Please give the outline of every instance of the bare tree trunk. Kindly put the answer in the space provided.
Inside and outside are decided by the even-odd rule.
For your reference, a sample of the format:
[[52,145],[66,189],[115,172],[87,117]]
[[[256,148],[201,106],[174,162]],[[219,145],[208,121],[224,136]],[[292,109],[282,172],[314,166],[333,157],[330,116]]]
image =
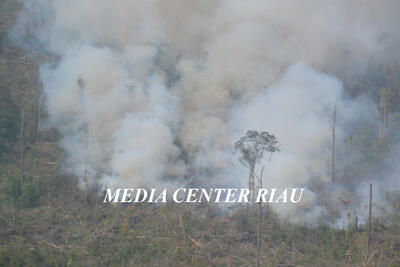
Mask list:
[[254,173],[255,165],[254,163],[251,168],[251,189],[252,201],[252,205],[254,204],[255,200],[255,177]]
[[261,247],[261,234],[262,216],[262,204],[260,201],[259,206],[259,216],[258,225],[257,242],[257,267],[261,266],[260,265],[260,261]]
[[16,228],[16,223],[17,211],[15,202],[15,198],[14,196],[12,203],[12,217],[13,229],[15,232]]
[[355,220],[354,231],[357,232],[358,230],[358,218],[356,213],[354,210],[354,216]]
[[367,257],[368,259],[370,243],[371,235],[371,218],[372,202],[372,183],[370,183],[370,189],[369,206],[368,223],[368,228],[367,245]]
[[[260,265],[261,244],[261,234],[262,216],[262,203],[261,201],[257,204],[259,204],[259,216],[258,223],[257,242],[257,267],[261,266]],[[259,184],[259,189],[263,188],[262,187],[263,172],[263,168],[262,167],[261,174],[258,180]]]
[[353,167],[353,134],[351,134],[349,138],[350,148],[350,170],[352,173]]
[[[246,206],[246,212],[247,218],[249,218],[250,212],[250,206],[249,208],[250,202],[249,204],[250,200],[249,198],[249,201],[247,201]],[[251,190],[251,169],[250,171],[248,181],[248,188],[250,192]]]
[[336,115],[336,104],[334,107],[333,122],[332,139],[332,171],[332,175],[331,179],[333,183],[334,182],[335,168],[335,149],[335,133]]
[[21,190],[23,190],[24,184],[24,110],[23,101],[21,101],[21,113],[20,138],[20,161],[21,179]]
[[[254,203],[254,171],[255,165],[253,164],[251,164],[249,171],[249,178],[248,185],[250,193],[249,196],[249,200],[247,203],[247,216],[250,217],[250,204]],[[252,207],[251,210],[253,210]]]
[[38,101],[38,106],[37,123],[37,128],[36,126],[37,131],[36,136],[36,140],[39,141],[40,139],[40,132],[41,118],[41,114],[42,98],[43,97],[39,96]]
[[84,179],[86,184],[86,188],[87,192],[89,188],[88,179],[88,175],[87,158],[88,140],[88,135],[86,127],[85,128],[85,136],[84,153]]
[[[87,193],[87,197],[88,199],[89,191],[88,193],[89,187],[88,177],[87,158],[87,154],[89,139],[88,134],[88,130],[87,123],[86,123],[83,125],[84,129],[84,180],[86,188]],[[85,82],[81,77],[79,77],[77,82],[80,89],[81,103],[82,107],[82,111],[85,112],[85,105],[84,96],[85,92],[84,91],[86,83]]]
[[385,137],[386,136],[387,120],[387,102],[385,98],[384,97],[383,104],[383,122],[382,133],[382,137]]
[[381,128],[380,117],[377,110],[376,112],[375,110],[374,120],[374,124],[376,132],[376,138],[374,142],[373,143],[373,147],[375,156],[376,158],[377,153],[377,149],[379,142],[380,144],[381,134]]

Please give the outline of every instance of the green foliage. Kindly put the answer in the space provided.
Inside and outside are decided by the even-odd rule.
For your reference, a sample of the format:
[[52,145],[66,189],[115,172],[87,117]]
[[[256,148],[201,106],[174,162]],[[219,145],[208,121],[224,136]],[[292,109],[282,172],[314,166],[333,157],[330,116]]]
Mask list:
[[10,88],[0,85],[0,155],[3,159],[3,154],[10,151],[13,142],[17,141],[18,127],[19,113],[17,107],[14,102],[11,96]]
[[2,185],[1,192],[4,197],[5,201],[12,204],[15,208],[22,207],[30,207],[28,208],[36,207],[40,203],[40,199],[44,191],[41,188],[43,180],[39,179],[25,182],[23,189],[21,183],[21,175],[18,169],[14,167],[14,171],[11,172],[10,176],[4,176],[5,179]]
[[20,178],[16,176],[13,176],[11,177],[5,181],[6,183],[5,187],[3,190],[4,193],[7,199],[10,199],[14,204],[18,203],[19,200],[22,193],[21,186],[21,180]]
[[40,198],[41,194],[40,185],[40,181],[38,182],[30,182],[25,184],[23,192],[21,196],[21,203],[23,207],[34,207],[38,205],[39,203]]
[[239,161],[247,167],[255,166],[263,157],[266,152],[272,153],[279,151],[279,147],[278,142],[275,136],[265,131],[260,133],[254,130],[248,130],[245,136],[243,136],[235,143],[234,148],[235,152],[240,152],[240,157]]
[[0,266],[47,266],[65,266],[65,260],[63,256],[55,254],[47,248],[38,246],[33,248],[30,248],[22,244],[16,247],[11,247],[8,249],[0,250]]

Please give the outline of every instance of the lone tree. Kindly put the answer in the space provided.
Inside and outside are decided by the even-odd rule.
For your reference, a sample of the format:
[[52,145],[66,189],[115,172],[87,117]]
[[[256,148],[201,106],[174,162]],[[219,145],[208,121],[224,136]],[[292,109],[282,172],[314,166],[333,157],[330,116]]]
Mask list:
[[[255,168],[256,164],[260,162],[263,157],[265,152],[269,152],[271,153],[279,151],[278,142],[275,137],[275,136],[265,131],[260,133],[254,130],[248,130],[246,135],[240,138],[235,144],[235,152],[240,152],[241,156],[239,160],[243,165],[249,169],[249,189],[252,193],[252,199],[253,203],[255,200],[254,196],[255,186],[254,177],[255,179]],[[258,220],[257,243],[257,267],[261,266],[260,265],[261,247],[261,235],[262,213],[262,204],[263,203],[259,202],[259,216]],[[264,168],[262,168],[260,176],[256,178],[258,178],[258,185],[260,189],[262,187],[263,171]],[[247,203],[247,212],[249,212],[249,203]]]
[[265,152],[269,152],[271,153],[279,151],[278,142],[275,136],[271,134],[266,131],[260,132],[253,130],[248,130],[245,136],[242,136],[235,144],[234,149],[235,153],[239,152],[241,156],[239,160],[245,167],[249,169],[249,179],[248,183],[249,189],[252,193],[252,198],[254,202],[254,194],[255,186],[254,179],[255,175],[254,172],[256,164],[260,162],[263,157]]

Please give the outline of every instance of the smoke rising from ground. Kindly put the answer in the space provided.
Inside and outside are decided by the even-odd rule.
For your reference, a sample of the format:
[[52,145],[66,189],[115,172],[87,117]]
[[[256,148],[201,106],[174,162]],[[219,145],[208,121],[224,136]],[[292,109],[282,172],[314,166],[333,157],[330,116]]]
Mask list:
[[[248,174],[232,152],[234,142],[249,129],[266,130],[276,135],[281,144],[281,152],[275,154],[270,162],[265,162],[265,185],[270,186],[304,186],[309,192],[304,208],[309,216],[302,216],[303,220],[312,220],[325,212],[314,191],[315,184],[325,186],[330,183],[331,135],[333,105],[338,104],[337,145],[343,144],[347,131],[347,127],[358,120],[367,120],[376,108],[365,99],[345,100],[341,80],[365,73],[367,67],[399,60],[398,47],[400,43],[398,13],[400,1],[390,1],[311,1],[222,1],[214,0],[192,1],[175,0],[121,1],[92,0],[82,1],[40,0],[34,1],[22,0],[24,7],[10,36],[22,45],[51,53],[55,59],[41,67],[41,78],[51,125],[59,129],[63,136],[61,143],[67,155],[65,166],[67,170],[81,177],[87,168],[89,180],[97,180],[106,186],[157,186],[191,184],[210,186],[221,185],[246,186]],[[300,221],[295,208],[277,207],[281,215],[295,214],[293,220]],[[78,79],[84,80],[84,89],[79,84]]]

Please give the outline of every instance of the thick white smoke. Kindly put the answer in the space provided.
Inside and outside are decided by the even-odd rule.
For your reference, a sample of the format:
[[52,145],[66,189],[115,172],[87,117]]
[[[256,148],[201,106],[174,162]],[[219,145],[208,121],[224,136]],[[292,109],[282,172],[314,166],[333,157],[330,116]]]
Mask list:
[[[343,90],[341,82],[328,74],[315,71],[301,62],[292,66],[283,76],[280,81],[267,88],[264,93],[255,98],[240,104],[235,109],[233,120],[239,135],[247,129],[268,129],[279,137],[281,152],[272,154],[272,158],[266,157],[261,163],[264,167],[264,183],[267,188],[303,187],[308,189],[302,202],[302,213],[295,212],[299,208],[297,204],[284,204],[279,207],[281,215],[287,216],[296,221],[301,221],[313,218],[318,214],[323,215],[324,210],[316,202],[317,197],[310,189],[312,184],[327,185],[331,184],[331,173],[333,113],[334,106],[338,106],[337,123],[335,130],[335,138],[340,147],[347,137],[345,132],[344,125],[360,119],[368,118],[373,113],[369,109],[368,102],[360,101],[346,101],[341,96]],[[340,170],[341,166],[334,168]]]
[[[50,124],[58,128],[64,137],[61,144],[67,154],[66,168],[82,178],[87,168],[88,178],[109,186],[163,186],[167,184],[235,185],[244,186],[247,180],[246,172],[232,153],[233,143],[249,129],[266,130],[276,135],[281,144],[281,150],[266,167],[266,186],[304,186],[310,190],[304,208],[317,207],[309,213],[313,220],[320,209],[311,190],[313,183],[325,184],[329,183],[332,109],[335,104],[339,106],[337,133],[338,145],[344,140],[345,125],[369,113],[358,102],[343,100],[341,80],[348,76],[363,74],[367,66],[398,59],[397,49],[400,39],[397,29],[400,2],[395,0],[322,1],[318,0],[295,1],[185,0],[125,0],[116,2],[105,0],[68,1],[56,0],[21,0],[24,6],[11,37],[22,45],[51,53],[54,60],[41,67],[41,77],[46,98]],[[284,216],[290,213],[286,208],[278,208]]]

